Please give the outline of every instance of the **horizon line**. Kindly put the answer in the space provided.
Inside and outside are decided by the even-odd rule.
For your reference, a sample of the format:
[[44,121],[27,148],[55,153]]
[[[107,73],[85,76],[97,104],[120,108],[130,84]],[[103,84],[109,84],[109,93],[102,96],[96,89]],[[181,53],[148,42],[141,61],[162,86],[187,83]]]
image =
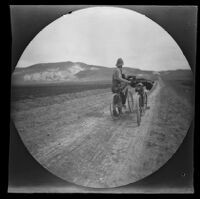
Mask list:
[[[18,68],[18,69],[22,69],[31,67],[35,65],[43,64],[47,64],[62,63],[68,62],[75,63],[80,63],[85,64],[91,66],[95,66],[109,68],[116,68],[116,66],[111,67],[100,65],[90,64],[79,61],[71,61],[67,60],[69,61],[62,61],[46,62],[40,62],[30,65],[23,67],[17,67],[16,65],[15,69]],[[172,69],[167,70],[169,69],[163,70],[164,69],[160,70],[153,70],[143,69],[136,67],[123,66],[123,68],[130,68],[139,70],[144,71],[160,72],[167,71],[185,70],[191,70],[191,68],[187,69],[180,68]]]

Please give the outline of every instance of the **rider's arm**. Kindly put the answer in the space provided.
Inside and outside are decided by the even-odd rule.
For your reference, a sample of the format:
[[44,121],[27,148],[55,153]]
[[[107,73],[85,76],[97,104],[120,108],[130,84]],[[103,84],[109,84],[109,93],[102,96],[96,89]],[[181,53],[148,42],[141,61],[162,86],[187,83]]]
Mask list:
[[130,83],[131,82],[123,78],[122,77],[122,76],[119,70],[115,71],[117,72],[117,78],[118,80],[126,83]]

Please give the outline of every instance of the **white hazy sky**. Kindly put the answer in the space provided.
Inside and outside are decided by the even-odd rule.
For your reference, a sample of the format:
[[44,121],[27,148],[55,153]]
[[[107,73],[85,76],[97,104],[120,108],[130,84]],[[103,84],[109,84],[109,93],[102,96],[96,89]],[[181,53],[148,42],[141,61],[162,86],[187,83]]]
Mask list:
[[67,61],[82,62],[89,64],[111,67],[115,67],[116,60],[120,57],[124,59],[124,66],[143,69],[144,70],[159,70],[188,69],[190,68],[187,61],[179,47],[169,34],[157,24],[150,19],[143,15],[127,9],[114,7],[93,7],[76,11],[71,14],[65,15],[53,22],[42,30],[29,44],[22,55],[16,67],[26,67],[30,65],[38,63]]

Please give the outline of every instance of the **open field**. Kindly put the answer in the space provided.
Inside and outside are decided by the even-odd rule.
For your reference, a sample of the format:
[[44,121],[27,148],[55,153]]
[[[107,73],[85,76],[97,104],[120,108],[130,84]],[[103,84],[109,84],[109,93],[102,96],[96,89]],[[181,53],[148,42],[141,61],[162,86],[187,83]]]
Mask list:
[[46,168],[56,175],[68,181],[81,185],[90,187],[105,188],[120,186],[137,181],[152,173],[164,164],[175,152],[183,140],[186,134],[192,119],[193,109],[192,105],[187,98],[188,94],[181,98],[179,94],[169,82],[159,79],[155,88],[149,96],[149,104],[150,108],[142,118],[141,126],[138,127],[136,121],[136,114],[125,112],[120,120],[113,121],[110,116],[109,107],[112,97],[110,88],[95,89],[73,93],[63,93],[59,95],[40,97],[32,99],[25,99],[13,102],[12,107],[12,117],[22,139],[32,155],[38,161]]
[[177,94],[178,95],[191,104],[195,103],[194,102],[193,99],[194,101],[194,84],[193,80],[164,80],[166,84],[172,88]]
[[47,97],[60,95],[62,94],[75,93],[83,91],[98,89],[102,89],[109,88],[111,87],[111,83],[105,82],[106,83],[99,82],[93,83],[95,84],[84,82],[86,83],[71,83],[65,84],[67,83],[53,84],[34,85],[18,86],[12,86],[11,93],[12,91],[12,96],[11,100],[14,101],[22,100],[27,99],[35,99],[41,97]]

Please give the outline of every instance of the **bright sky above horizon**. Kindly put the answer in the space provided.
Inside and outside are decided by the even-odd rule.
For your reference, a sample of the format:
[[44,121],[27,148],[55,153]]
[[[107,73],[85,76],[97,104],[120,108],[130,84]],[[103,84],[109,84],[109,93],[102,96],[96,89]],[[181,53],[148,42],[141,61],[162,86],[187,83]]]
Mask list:
[[76,11],[71,14],[67,14],[54,21],[39,32],[33,40],[29,44],[23,53],[16,67],[26,67],[34,64],[41,63],[66,61],[81,62],[88,64],[110,67],[114,67],[116,62],[117,58],[121,57],[124,61],[124,66],[128,67],[139,68],[143,70],[151,70],[158,71],[163,70],[186,69],[190,69],[189,65],[185,57],[179,47],[173,39],[164,29],[147,17],[141,14],[128,9],[113,7],[94,7]]

